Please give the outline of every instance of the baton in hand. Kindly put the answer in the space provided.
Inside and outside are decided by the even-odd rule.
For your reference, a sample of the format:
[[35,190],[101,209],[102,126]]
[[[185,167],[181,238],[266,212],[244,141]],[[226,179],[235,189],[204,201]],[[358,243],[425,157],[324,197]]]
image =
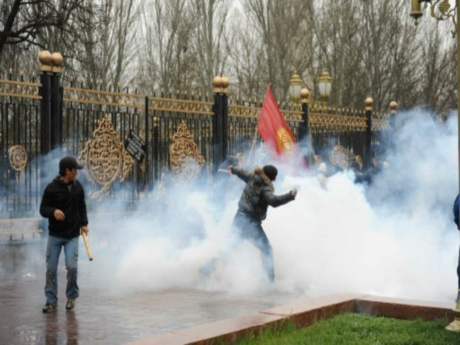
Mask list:
[[87,233],[83,232],[82,231],[81,235],[83,239],[84,244],[87,254],[88,257],[90,261],[94,261],[92,260],[94,259],[91,247],[89,243],[89,241]]

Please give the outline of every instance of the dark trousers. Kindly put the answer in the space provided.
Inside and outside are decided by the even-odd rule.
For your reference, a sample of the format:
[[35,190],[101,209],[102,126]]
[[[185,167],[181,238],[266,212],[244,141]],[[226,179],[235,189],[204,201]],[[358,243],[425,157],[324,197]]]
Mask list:
[[262,255],[262,260],[265,271],[270,281],[274,281],[275,276],[274,272],[274,268],[272,248],[266,235],[261,225],[261,222],[253,219],[245,214],[241,212],[237,212],[233,224],[239,233],[242,238],[250,242],[258,248]]

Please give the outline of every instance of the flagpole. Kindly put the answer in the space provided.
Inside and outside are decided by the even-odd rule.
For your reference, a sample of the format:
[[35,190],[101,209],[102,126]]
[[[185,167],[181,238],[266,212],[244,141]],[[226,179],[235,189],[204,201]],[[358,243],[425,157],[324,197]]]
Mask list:
[[[257,117],[257,120],[255,128],[252,142],[249,154],[249,157],[251,157],[255,149],[256,144],[257,140],[258,126],[260,118],[260,110],[259,113]],[[270,89],[272,85],[271,82],[268,85],[267,90],[265,94],[266,94],[269,89]]]

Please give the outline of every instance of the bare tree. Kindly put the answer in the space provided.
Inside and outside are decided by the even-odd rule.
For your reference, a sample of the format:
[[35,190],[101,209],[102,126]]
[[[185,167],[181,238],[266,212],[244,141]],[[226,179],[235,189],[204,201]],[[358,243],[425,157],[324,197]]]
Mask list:
[[249,15],[248,20],[253,22],[256,29],[259,33],[264,46],[264,54],[266,61],[266,77],[264,78],[266,83],[270,82],[274,85],[276,93],[284,99],[286,97],[289,85],[289,80],[291,75],[295,70],[299,73],[309,75],[308,67],[311,66],[313,53],[312,38],[310,27],[313,8],[311,0],[292,0],[287,2],[283,2],[270,0],[247,0],[245,4]]
[[195,71],[197,76],[198,86],[204,91],[209,91],[212,79],[215,75],[223,73],[227,62],[227,55],[225,49],[225,33],[228,10],[227,0],[191,0],[191,14],[196,24],[193,34],[193,46],[194,52],[197,58],[198,65]]
[[450,33],[438,24],[435,28],[422,28],[422,34],[426,40],[426,44],[422,46],[422,50],[420,62],[422,69],[421,79],[419,84],[421,88],[419,103],[439,113],[444,113],[456,107],[455,100],[456,80],[455,47],[453,44],[453,40],[445,39],[445,36],[449,37]]
[[81,27],[81,44],[83,48],[76,56],[76,60],[79,62],[82,73],[86,81],[90,85],[101,85],[105,88],[117,88],[124,84],[128,85],[132,78],[127,75],[129,68],[132,63],[135,52],[135,48],[134,44],[136,28],[136,20],[138,13],[138,2],[134,0],[120,1],[103,0],[98,3],[89,2],[89,8],[88,15],[85,26]]
[[189,88],[192,82],[191,74],[193,65],[196,60],[192,54],[192,50],[190,46],[191,34],[193,22],[192,22],[186,0],[175,0],[171,1],[157,0],[153,0],[144,7],[142,24],[143,32],[142,39],[144,44],[140,60],[140,70],[142,74],[140,82],[144,87],[153,91],[158,90],[169,93],[175,90],[184,90]]
[[53,27],[65,32],[68,23],[72,20],[74,14],[83,8],[82,1],[76,0],[4,0],[0,8],[0,59],[5,45],[15,45],[23,43],[39,46],[42,48],[49,48],[41,45],[41,42],[37,40],[38,35],[46,28]]

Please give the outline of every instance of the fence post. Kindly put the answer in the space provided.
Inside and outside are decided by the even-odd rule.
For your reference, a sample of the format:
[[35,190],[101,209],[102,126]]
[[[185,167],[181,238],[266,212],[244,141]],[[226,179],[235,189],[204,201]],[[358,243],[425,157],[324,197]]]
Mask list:
[[370,169],[371,167],[371,162],[373,157],[372,152],[372,121],[373,103],[374,103],[372,98],[371,97],[367,97],[365,101],[365,112],[367,121],[366,134],[366,145],[365,166],[366,170]]
[[39,54],[40,69],[42,73],[40,77],[41,85],[40,89],[41,101],[41,131],[40,150],[42,155],[46,154],[58,146],[62,145],[63,135],[63,113],[62,109],[63,103],[63,90],[60,84],[60,74],[63,70],[63,56],[59,53],[52,54],[48,51],[41,51]]
[[146,146],[145,153],[144,162],[145,166],[143,186],[144,191],[150,187],[150,161],[149,148],[151,147],[149,141],[149,134],[150,130],[149,125],[149,99],[147,95],[144,100],[144,131],[145,135],[144,140]]
[[50,137],[51,133],[50,129],[51,119],[51,76],[48,68],[51,63],[51,54],[47,51],[43,51],[39,53],[40,71],[41,69],[40,82],[41,85],[39,89],[39,93],[41,97],[40,112],[40,152],[42,156],[50,151],[51,139]]
[[212,108],[214,113],[213,120],[213,138],[212,142],[213,146],[213,171],[216,172],[220,164],[225,161],[227,153],[228,131],[228,98],[227,91],[229,84],[229,78],[222,76],[216,76],[213,81],[214,104]]
[[298,140],[301,141],[307,139],[310,133],[309,132],[309,99],[310,93],[308,89],[307,88],[303,88],[300,94],[302,110],[302,122],[300,127],[299,136]]
[[159,181],[161,176],[160,165],[161,161],[160,152],[160,119],[157,115],[153,119],[153,155],[152,159],[154,166],[154,175],[155,181]]
[[63,90],[60,84],[60,73],[53,73],[51,76],[51,134],[51,149],[54,149],[63,145],[63,111],[62,107],[63,99]]

